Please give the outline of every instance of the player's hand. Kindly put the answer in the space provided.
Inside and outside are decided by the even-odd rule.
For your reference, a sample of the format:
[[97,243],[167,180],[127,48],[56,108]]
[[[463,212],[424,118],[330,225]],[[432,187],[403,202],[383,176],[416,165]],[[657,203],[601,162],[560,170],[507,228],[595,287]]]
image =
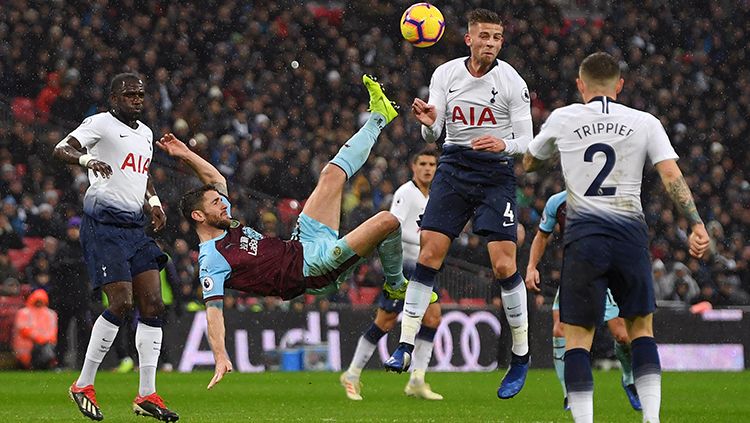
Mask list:
[[215,373],[213,377],[207,387],[207,389],[211,389],[222,380],[223,376],[227,373],[232,372],[233,368],[231,361],[226,356],[216,360],[215,369]]
[[540,274],[536,268],[527,268],[527,274],[526,272],[525,282],[527,289],[531,290],[538,293],[542,291],[539,287],[540,281]]
[[693,226],[688,241],[690,254],[696,258],[702,258],[706,251],[708,250],[710,238],[703,223],[698,223]]
[[109,178],[113,172],[111,167],[106,163],[102,161],[95,159],[91,159],[87,164],[86,168],[90,169],[94,174],[96,176],[100,176],[104,178]]
[[432,126],[437,119],[437,115],[435,107],[418,98],[415,98],[412,105],[412,111],[419,122],[427,126]]
[[173,133],[168,133],[162,136],[160,140],[156,142],[157,146],[171,156],[176,157],[181,157],[190,152],[189,147],[175,136]]
[[159,231],[164,228],[166,224],[167,218],[161,206],[157,206],[155,207],[151,207],[151,223],[155,231]]
[[534,298],[536,308],[537,310],[542,308],[541,307],[544,305],[545,299],[543,295],[537,294],[539,295],[535,295],[535,300]]
[[499,138],[487,135],[473,139],[471,142],[472,148],[479,151],[488,151],[498,153],[505,151],[506,147],[505,141]]

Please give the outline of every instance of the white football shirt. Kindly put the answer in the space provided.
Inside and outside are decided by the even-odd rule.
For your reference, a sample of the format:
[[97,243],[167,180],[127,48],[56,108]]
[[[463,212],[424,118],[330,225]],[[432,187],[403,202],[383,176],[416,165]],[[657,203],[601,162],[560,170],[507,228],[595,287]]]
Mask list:
[[139,120],[137,129],[131,128],[108,112],[104,112],[86,118],[81,125],[69,134],[80,142],[95,159],[105,162],[112,168],[113,174],[108,178],[97,176],[90,169],[88,173],[90,184],[84,199],[84,212],[98,220],[113,221],[109,223],[137,223],[142,219],[149,168],[153,153],[153,134],[150,128]]
[[[529,153],[540,160],[549,159],[558,149],[568,194],[567,206],[566,243],[589,233],[599,233],[621,235],[629,239],[644,240],[646,228],[640,199],[643,170],[647,158],[654,164],[664,160],[678,158],[661,123],[653,115],[617,103],[606,97],[596,97],[586,104],[574,104],[557,109],[551,113],[538,134],[529,145]],[[588,224],[585,230],[580,227],[582,223]]]
[[469,147],[473,139],[486,135],[491,135],[505,140],[507,154],[524,154],[533,134],[529,92],[525,81],[511,65],[499,59],[485,75],[477,78],[471,75],[467,67],[469,57],[462,57],[447,62],[436,68],[431,79],[429,91],[429,103],[435,106],[437,117],[432,127],[422,126],[422,134],[425,141],[432,142],[439,138],[445,125],[446,134],[445,143]]
[[424,195],[419,189],[413,181],[408,181],[395,191],[390,210],[398,219],[401,224],[403,253],[405,262],[412,262],[416,263],[419,253],[420,245],[420,229],[418,223],[422,214],[423,214],[429,197]]

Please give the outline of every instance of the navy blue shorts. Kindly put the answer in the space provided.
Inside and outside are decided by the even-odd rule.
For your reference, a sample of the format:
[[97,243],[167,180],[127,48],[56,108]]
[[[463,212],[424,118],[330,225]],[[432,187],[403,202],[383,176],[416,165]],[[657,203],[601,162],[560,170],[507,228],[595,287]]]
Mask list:
[[490,241],[517,241],[516,196],[516,183],[513,166],[513,159],[492,153],[480,152],[448,145],[441,156],[439,165],[430,189],[430,196],[420,223],[421,229],[442,233],[453,239],[461,233],[469,219],[473,218],[472,227],[475,234],[486,237]]
[[654,312],[656,308],[649,251],[645,246],[603,235],[591,235],[573,241],[566,245],[564,251],[560,290],[560,317],[562,322],[587,327],[597,326],[604,319],[607,287],[620,309],[619,316],[626,318],[646,315]]
[[[390,313],[399,313],[403,310],[404,302],[403,300],[395,300],[386,298],[383,292],[380,292],[377,303],[379,308]],[[404,262],[404,266],[403,271],[405,278],[410,279],[416,267],[416,262]],[[438,294],[438,300],[439,298],[438,285],[436,281],[433,286],[433,291]]]
[[145,235],[144,229],[140,227],[122,227],[101,223],[84,214],[81,226],[80,239],[89,275],[94,289],[113,282],[132,281],[134,276],[149,270],[160,270],[167,261],[167,257],[158,247],[153,239]]

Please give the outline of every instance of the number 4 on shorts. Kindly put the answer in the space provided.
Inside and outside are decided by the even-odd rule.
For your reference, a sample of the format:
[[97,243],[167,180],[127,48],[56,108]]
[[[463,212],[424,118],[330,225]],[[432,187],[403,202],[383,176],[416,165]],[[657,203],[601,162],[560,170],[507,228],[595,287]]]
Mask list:
[[511,207],[511,203],[507,201],[505,211],[502,215],[508,219],[507,223],[506,221],[503,222],[503,226],[506,227],[513,225],[514,221],[514,215],[513,211]]

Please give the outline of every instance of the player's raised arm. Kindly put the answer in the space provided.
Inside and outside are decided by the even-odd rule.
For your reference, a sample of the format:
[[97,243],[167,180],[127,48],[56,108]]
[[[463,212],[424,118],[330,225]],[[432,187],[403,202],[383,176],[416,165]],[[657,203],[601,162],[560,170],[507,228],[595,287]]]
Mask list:
[[108,178],[112,175],[112,168],[106,163],[96,159],[89,154],[83,154],[81,143],[74,137],[68,136],[57,144],[53,152],[53,157],[65,163],[72,164],[78,164],[85,168],[89,169],[97,176]]
[[213,165],[188,148],[188,146],[173,135],[169,133],[163,136],[160,140],[156,142],[157,146],[171,156],[182,160],[190,166],[201,181],[205,184],[211,184],[215,186],[222,195],[228,195],[227,185],[226,180],[223,176]]
[[215,363],[215,373],[208,385],[206,389],[212,389],[216,384],[220,382],[225,374],[232,371],[232,364],[228,356],[225,345],[225,327],[223,313],[223,298],[219,299],[206,301],[206,311],[209,343],[214,355]]
[[692,194],[675,160],[669,159],[658,162],[654,165],[659,174],[668,194],[679,210],[689,221],[691,228],[691,233],[688,239],[690,254],[697,258],[701,258],[707,250],[709,246],[709,237],[702,220],[695,205]]

